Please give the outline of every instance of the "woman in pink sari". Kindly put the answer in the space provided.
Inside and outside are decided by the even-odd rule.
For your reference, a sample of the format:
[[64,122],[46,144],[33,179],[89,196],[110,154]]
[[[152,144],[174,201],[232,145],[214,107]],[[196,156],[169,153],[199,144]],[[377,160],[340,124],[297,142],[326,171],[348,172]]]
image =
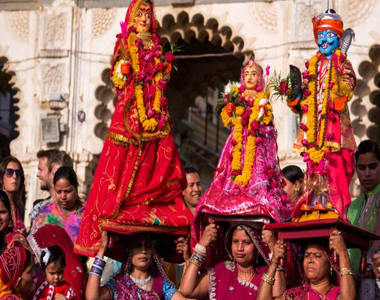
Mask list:
[[[322,299],[327,300],[354,300],[356,297],[356,291],[353,271],[352,271],[346,246],[340,232],[335,230],[330,234],[329,241],[329,246],[323,244],[325,242],[312,241],[307,244],[304,257],[303,264],[304,269],[307,280],[303,285],[290,289],[286,290],[280,297],[276,297],[271,285],[262,280],[259,290],[257,300],[267,300],[271,299],[278,300],[318,300]],[[339,258],[339,269],[331,262],[331,258],[328,254],[328,249],[336,252]],[[271,264],[268,269],[267,274],[272,277],[276,271],[277,264]],[[334,269],[339,275],[340,279],[336,285],[333,274]]]
[[[261,241],[261,232],[248,225],[241,224],[233,227],[227,232],[225,239],[225,249],[231,259],[220,263],[211,269],[199,279],[198,272],[202,266],[206,258],[207,247],[212,243],[216,241],[217,233],[217,226],[214,224],[209,224],[206,228],[204,233],[199,243],[195,246],[194,251],[181,282],[180,291],[185,297],[192,298],[203,298],[208,296],[210,300],[219,300],[226,299],[231,300],[256,299],[260,282],[264,278],[268,278],[267,272],[270,261],[268,257],[268,249]],[[274,286],[275,295],[281,295],[284,291],[286,287],[286,282],[283,270],[273,274],[270,280],[275,281]],[[280,257],[284,257],[286,253],[286,247],[282,241],[278,241],[273,250],[272,263],[277,263]]]

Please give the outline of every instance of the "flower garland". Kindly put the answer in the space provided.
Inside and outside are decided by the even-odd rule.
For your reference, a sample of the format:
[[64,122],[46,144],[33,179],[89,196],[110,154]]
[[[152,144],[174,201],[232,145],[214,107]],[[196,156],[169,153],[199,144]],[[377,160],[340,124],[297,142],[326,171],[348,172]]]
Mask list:
[[343,109],[345,104],[352,96],[352,91],[347,84],[341,82],[337,85],[333,80],[338,80],[338,72],[341,73],[341,70],[338,64],[338,57],[342,63],[345,58],[339,49],[332,55],[324,84],[325,87],[322,101],[321,102],[322,105],[320,127],[318,120],[318,102],[317,97],[318,75],[318,68],[321,58],[321,53],[317,52],[306,65],[308,69],[303,75],[308,82],[307,87],[304,91],[305,98],[300,102],[303,111],[307,117],[306,124],[301,123],[300,127],[306,134],[306,139],[301,142],[306,148],[307,155],[304,155],[306,161],[311,161],[318,165],[322,159],[330,157],[331,153],[329,147],[335,139],[334,133],[330,132],[326,132],[328,120],[335,121],[335,117],[334,110],[338,111]]
[[[159,132],[166,129],[169,119],[167,112],[163,110],[167,105],[167,99],[163,96],[167,83],[163,76],[163,72],[169,74],[175,59],[172,53],[167,53],[163,56],[159,37],[155,35],[148,37],[150,45],[148,51],[144,47],[144,41],[137,35],[134,27],[127,28],[123,22],[121,36],[127,39],[127,43],[130,55],[130,65],[133,71],[133,76],[135,79],[135,93],[138,117],[141,125],[146,132]],[[129,66],[125,66],[129,63],[124,59],[120,59],[115,65],[112,77],[115,87],[121,90],[132,76],[128,77],[129,71]],[[148,95],[144,95],[144,86],[148,86],[154,84],[155,89],[152,103],[149,103],[149,110],[146,109],[146,100],[151,101],[150,99],[146,99]],[[140,61],[148,66],[148,69],[140,65]],[[127,74],[123,73],[125,67]],[[149,63],[153,63],[154,66],[150,66]]]
[[[240,96],[241,104],[234,107],[234,113],[231,117],[227,112],[225,107],[222,109],[221,116],[223,124],[227,127],[234,127],[234,131],[232,139],[232,151],[231,172],[233,183],[246,186],[252,177],[252,169],[255,159],[257,142],[261,142],[261,137],[257,137],[257,131],[261,125],[269,125],[273,120],[273,110],[270,104],[266,104],[264,108],[265,112],[264,116],[259,121],[258,118],[261,108],[259,104],[260,100],[264,98],[264,91],[261,91],[255,99],[250,98],[246,102],[244,96]],[[247,143],[245,149],[245,157],[243,167],[242,165],[243,133],[244,128],[248,129]],[[265,98],[269,99],[269,91],[266,91]]]

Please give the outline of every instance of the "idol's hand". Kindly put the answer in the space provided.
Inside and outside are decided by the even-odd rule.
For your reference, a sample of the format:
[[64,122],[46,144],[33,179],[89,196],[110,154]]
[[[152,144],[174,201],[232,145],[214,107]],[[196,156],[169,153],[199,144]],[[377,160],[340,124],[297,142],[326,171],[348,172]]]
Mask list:
[[260,120],[263,116],[265,112],[265,105],[269,103],[268,99],[264,98],[260,100],[259,105],[259,111],[258,120]]
[[217,237],[217,233],[218,227],[215,223],[210,223],[212,224],[207,225],[199,243],[200,245],[204,247],[208,247],[212,242],[216,241]]
[[375,253],[373,257],[372,263],[373,263],[372,267],[373,269],[374,275],[375,273],[376,278],[380,279],[380,253]]

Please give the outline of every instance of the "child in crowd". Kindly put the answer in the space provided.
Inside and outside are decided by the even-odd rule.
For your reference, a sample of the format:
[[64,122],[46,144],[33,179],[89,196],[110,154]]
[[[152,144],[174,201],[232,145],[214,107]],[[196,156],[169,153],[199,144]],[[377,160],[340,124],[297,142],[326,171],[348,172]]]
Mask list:
[[42,272],[44,276],[40,276],[39,278],[36,278],[33,288],[34,295],[33,300],[56,300],[77,299],[75,294],[73,290],[69,284],[65,281],[63,277],[64,271],[65,265],[66,267],[65,255],[62,249],[55,245],[43,249],[41,253],[40,263]]

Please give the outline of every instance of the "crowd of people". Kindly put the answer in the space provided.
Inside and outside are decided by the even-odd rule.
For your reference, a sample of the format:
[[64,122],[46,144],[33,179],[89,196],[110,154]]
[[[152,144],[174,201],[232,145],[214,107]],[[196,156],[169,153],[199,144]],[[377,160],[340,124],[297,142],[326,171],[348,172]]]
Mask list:
[[[203,252],[211,244],[216,242],[218,226],[214,224],[208,225],[198,244],[191,250],[190,239],[181,239],[176,248],[182,252],[186,263],[174,266],[181,269],[169,277],[155,248],[153,238],[146,234],[136,235],[129,246],[128,254],[118,274],[110,278],[104,285],[100,285],[100,271],[105,265],[104,255],[108,244],[107,233],[103,234],[101,241],[102,245],[92,268],[88,270],[83,259],[73,252],[73,246],[81,224],[85,201],[78,197],[78,182],[70,156],[63,151],[54,149],[39,151],[38,175],[41,190],[50,191],[48,199],[36,200],[30,218],[32,222],[29,227],[24,225],[25,207],[25,183],[22,165],[16,157],[5,157],[0,164],[0,231],[2,240],[0,262],[0,299],[8,299],[12,294],[22,299],[138,299],[144,295],[158,295],[160,299],[204,299],[218,299],[230,293],[241,293],[241,299],[321,299],[354,299],[356,284],[360,293],[378,298],[379,292],[374,280],[380,277],[380,254],[376,252],[379,242],[374,242],[368,255],[369,267],[366,274],[359,274],[360,249],[347,249],[344,240],[338,231],[331,232],[330,243],[322,240],[312,241],[304,246],[299,259],[303,258],[303,279],[298,286],[289,286],[289,282],[284,273],[277,272],[279,259],[287,256],[288,243],[273,240],[274,234],[267,236],[267,230],[262,231],[245,224],[233,225],[225,235],[225,248],[229,258],[206,271],[202,269]],[[378,207],[380,195],[380,149],[376,141],[366,140],[359,145],[355,155],[357,173],[363,192],[352,204],[349,211],[349,220],[355,225],[378,234],[380,221]],[[282,169],[282,186],[292,204],[301,195],[303,172],[298,166],[288,166]],[[183,201],[193,214],[203,191],[199,174],[195,168],[185,168],[188,185],[183,192]],[[333,265],[329,253],[333,248],[339,256],[339,266]],[[252,283],[241,289],[241,278]],[[342,271],[352,269],[356,277]],[[123,289],[132,289],[133,293],[125,293]],[[308,297],[295,298],[308,293]],[[372,280],[374,284],[368,284],[367,280]],[[155,280],[145,280],[154,276]],[[129,274],[128,280],[124,274]],[[362,282],[367,282],[364,288]]]
[[[211,183],[204,194],[200,175],[194,167],[183,168],[172,134],[165,91],[175,60],[172,52],[163,53],[162,41],[156,33],[153,1],[147,0],[132,0],[116,41],[112,62],[111,75],[118,101],[87,199],[78,197],[78,181],[72,158],[64,151],[55,148],[37,152],[39,187],[50,195],[45,199],[37,199],[29,216],[31,223],[25,225],[25,177],[21,161],[12,155],[0,161],[0,300],[16,299],[86,299],[90,300],[123,299],[260,299],[327,300],[380,299],[380,257],[378,241],[372,241],[366,258],[368,267],[363,275],[359,267],[360,252],[345,240],[341,231],[334,229],[326,236],[296,242],[279,239],[277,233],[262,224],[302,221],[303,215],[319,218],[320,210],[374,234],[380,234],[380,147],[375,141],[365,140],[356,147],[349,118],[347,102],[351,99],[356,77],[346,55],[347,49],[338,49],[343,33],[342,18],[330,9],[313,20],[315,39],[320,49],[306,65],[302,89],[294,84],[288,104],[296,114],[302,111],[302,120],[295,148],[299,149],[306,163],[305,173],[297,166],[287,166],[281,170],[277,154],[277,131],[262,68],[252,58],[243,65],[239,87],[234,87],[223,98],[221,116],[223,124],[231,130]],[[364,194],[351,203],[348,187],[354,172],[353,164],[354,150],[356,170]]]

